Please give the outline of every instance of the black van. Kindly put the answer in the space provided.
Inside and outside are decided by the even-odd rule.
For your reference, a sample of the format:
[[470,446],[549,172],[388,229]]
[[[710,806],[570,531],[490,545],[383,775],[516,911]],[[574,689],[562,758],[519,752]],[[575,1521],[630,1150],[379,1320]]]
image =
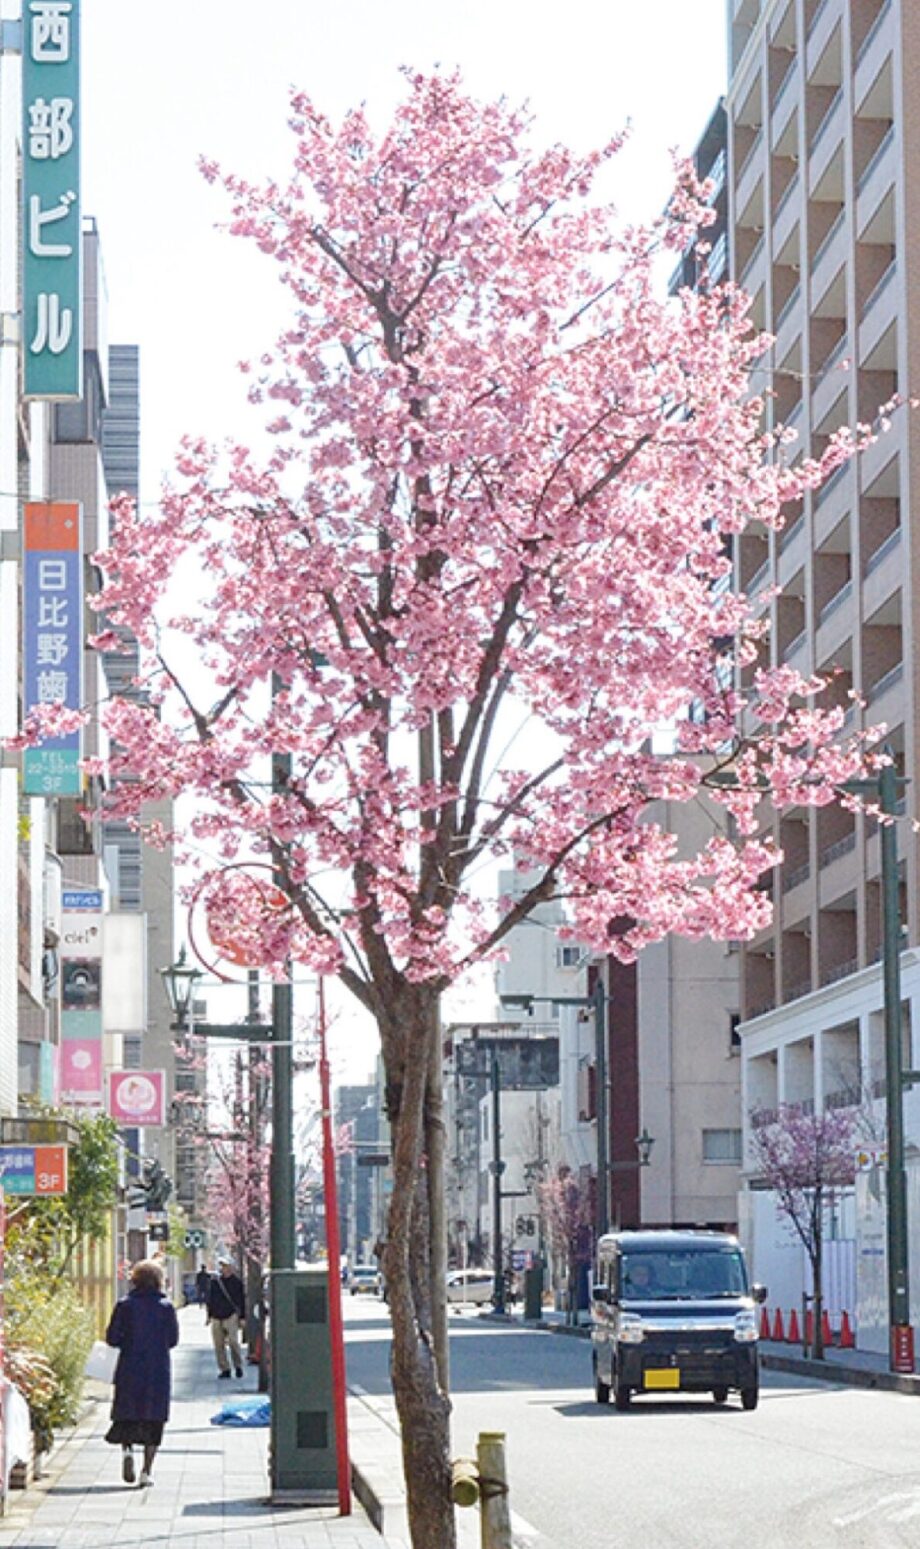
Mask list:
[[592,1291],[592,1356],[596,1401],[607,1404],[612,1390],[617,1409],[626,1409],[634,1393],[710,1392],[717,1405],[725,1402],[730,1390],[739,1390],[743,1409],[756,1409],[759,1392],[758,1323],[757,1304],[766,1300],[766,1288],[749,1285],[743,1252],[736,1236],[710,1231],[647,1230],[612,1233],[600,1238],[595,1285]]

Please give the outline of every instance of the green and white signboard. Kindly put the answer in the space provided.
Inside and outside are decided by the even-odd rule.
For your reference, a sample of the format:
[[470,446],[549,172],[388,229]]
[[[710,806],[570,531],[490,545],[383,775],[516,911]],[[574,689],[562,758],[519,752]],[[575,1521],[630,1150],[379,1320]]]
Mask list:
[[82,395],[82,257],[80,181],[80,82],[79,49],[80,0],[23,0],[23,390],[26,397],[56,400],[79,399]]

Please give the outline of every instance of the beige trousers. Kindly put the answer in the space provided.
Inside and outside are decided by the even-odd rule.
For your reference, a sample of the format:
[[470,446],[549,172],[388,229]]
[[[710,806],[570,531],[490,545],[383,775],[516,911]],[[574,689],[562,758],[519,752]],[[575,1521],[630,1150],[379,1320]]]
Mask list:
[[211,1333],[219,1370],[223,1372],[229,1371],[230,1367],[227,1351],[228,1346],[235,1370],[241,1370],[244,1366],[239,1335],[239,1318],[235,1313],[224,1319],[211,1318],[210,1323]]

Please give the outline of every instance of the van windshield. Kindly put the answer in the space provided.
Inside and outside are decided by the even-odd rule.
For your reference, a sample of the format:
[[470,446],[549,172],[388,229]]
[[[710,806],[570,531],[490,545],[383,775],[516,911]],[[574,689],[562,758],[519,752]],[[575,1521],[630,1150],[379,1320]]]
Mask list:
[[686,1249],[663,1252],[631,1253],[622,1258],[620,1268],[620,1296],[625,1300],[702,1300],[743,1296],[748,1292],[746,1271],[742,1254],[736,1250],[702,1249]]

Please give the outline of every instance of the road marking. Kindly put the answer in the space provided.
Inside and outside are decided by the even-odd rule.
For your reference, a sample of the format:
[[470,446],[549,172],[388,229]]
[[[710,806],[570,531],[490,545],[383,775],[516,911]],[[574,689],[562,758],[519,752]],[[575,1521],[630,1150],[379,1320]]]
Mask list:
[[844,1516],[833,1519],[833,1526],[838,1527],[847,1527],[872,1516],[876,1516],[880,1513],[889,1520],[896,1523],[905,1522],[920,1515],[920,1487],[910,1491],[903,1491],[884,1496]]

